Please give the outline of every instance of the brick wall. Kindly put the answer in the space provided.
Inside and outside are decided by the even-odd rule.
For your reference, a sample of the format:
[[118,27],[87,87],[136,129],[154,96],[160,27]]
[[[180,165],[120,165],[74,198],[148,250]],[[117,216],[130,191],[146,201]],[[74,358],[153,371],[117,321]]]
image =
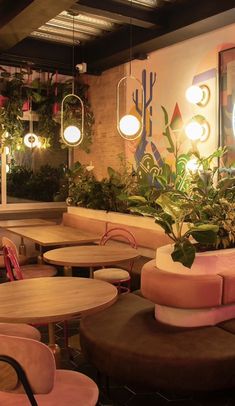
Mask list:
[[[91,152],[88,154],[78,148],[75,149],[74,154],[74,161],[79,161],[83,164],[88,164],[91,160],[95,168],[94,167],[94,172],[98,179],[100,179],[107,176],[107,167],[110,166],[115,169],[120,168],[120,161],[118,157],[120,153],[124,155],[125,151],[124,141],[118,133],[116,126],[116,86],[121,77],[123,77],[125,73],[125,65],[122,65],[103,72],[101,76],[94,76],[84,75],[84,79],[89,85],[89,98],[95,118],[93,141],[91,148]],[[123,102],[125,99],[123,94],[123,96]]]

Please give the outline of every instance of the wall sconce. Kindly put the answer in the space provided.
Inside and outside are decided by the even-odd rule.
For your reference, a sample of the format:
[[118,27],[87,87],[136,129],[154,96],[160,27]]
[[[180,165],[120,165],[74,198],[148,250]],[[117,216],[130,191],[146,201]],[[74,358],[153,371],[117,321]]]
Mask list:
[[[143,129],[144,105],[144,90],[141,82],[136,78],[130,74],[130,75],[125,76],[120,79],[117,85],[117,128],[120,135],[127,140],[134,140],[139,137],[142,133]],[[130,80],[137,82],[141,89],[141,102],[142,110],[140,115],[136,110],[136,114],[126,114],[121,117],[120,112],[120,87],[122,83],[127,85],[128,81],[132,81]]]
[[[84,133],[84,105],[82,99],[78,96],[74,94],[74,82],[73,84],[73,88],[72,93],[65,96],[62,101],[61,106],[61,138],[63,142],[64,143],[68,146],[73,147],[77,146],[82,142]],[[67,98],[75,98],[79,101],[81,108],[81,125],[80,129],[77,125],[70,125],[65,128],[64,127],[64,103]]]
[[196,104],[199,106],[203,107],[208,103],[210,96],[210,91],[208,86],[204,85],[197,86],[195,85],[191,85],[186,91],[185,95],[187,100],[191,103]]
[[195,173],[198,171],[200,165],[199,164],[197,159],[195,158],[193,158],[189,160],[186,165],[186,169],[188,172]]
[[200,115],[195,115],[191,120],[185,127],[185,132],[187,137],[192,141],[198,141],[205,142],[208,137],[210,133],[210,128],[209,124],[204,117]]

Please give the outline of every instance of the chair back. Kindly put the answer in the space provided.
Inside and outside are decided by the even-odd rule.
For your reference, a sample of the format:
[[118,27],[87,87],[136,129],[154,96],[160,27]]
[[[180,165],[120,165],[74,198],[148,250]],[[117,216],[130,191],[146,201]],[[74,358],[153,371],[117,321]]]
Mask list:
[[[49,347],[42,343],[31,339],[14,336],[0,335],[0,355],[11,357],[19,363],[25,372],[33,392],[36,394],[45,394],[50,392],[54,386],[55,366],[55,362],[54,357]],[[10,389],[16,392],[19,392],[19,386]]]
[[5,247],[3,246],[11,247],[18,261],[19,261],[19,256],[17,248],[14,242],[8,238],[4,236],[2,238],[2,246]]
[[3,248],[4,261],[6,269],[6,273],[8,278],[10,281],[21,280],[23,279],[23,275],[21,271],[18,259],[15,254],[15,250],[10,246],[4,245]]
[[105,245],[108,241],[112,239],[126,242],[133,248],[137,249],[137,245],[136,240],[133,234],[128,230],[124,228],[119,227],[115,227],[110,229],[104,233],[100,240],[100,245]]

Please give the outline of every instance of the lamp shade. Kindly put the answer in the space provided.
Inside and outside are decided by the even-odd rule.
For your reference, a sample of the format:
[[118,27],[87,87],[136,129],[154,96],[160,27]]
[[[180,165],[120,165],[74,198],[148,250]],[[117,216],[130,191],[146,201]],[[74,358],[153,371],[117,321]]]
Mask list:
[[64,131],[64,139],[68,142],[66,143],[72,144],[76,144],[80,141],[81,137],[81,133],[80,129],[76,126],[72,125],[68,126],[67,126]]
[[187,100],[191,103],[196,104],[201,102],[203,98],[203,90],[198,86],[192,85],[194,86],[190,86],[186,91],[186,93],[185,95]]
[[199,168],[199,164],[197,159],[195,158],[193,158],[189,160],[186,165],[186,168],[188,172],[196,173],[197,172]]
[[119,124],[120,125],[120,129],[123,134],[128,137],[129,136],[134,136],[139,132],[141,123],[140,122],[137,118],[136,116],[129,114],[122,117]]
[[210,91],[207,85],[199,85],[201,86],[196,85],[192,85],[187,89],[185,94],[186,98],[190,103],[195,104],[196,104],[202,107],[206,105],[208,103],[210,96]]
[[38,141],[39,143],[38,136],[36,134],[32,133],[27,133],[24,137],[24,142],[25,146],[30,147],[28,148],[33,148],[38,146]]
[[203,133],[203,128],[201,124],[194,120],[192,121],[186,125],[185,130],[186,134],[189,139],[194,140],[192,141],[198,140],[202,137]]

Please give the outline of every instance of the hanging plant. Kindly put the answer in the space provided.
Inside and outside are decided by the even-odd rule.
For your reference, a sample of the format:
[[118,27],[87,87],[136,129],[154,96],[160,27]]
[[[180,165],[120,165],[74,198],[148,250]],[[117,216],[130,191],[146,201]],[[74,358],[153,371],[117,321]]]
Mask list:
[[[23,138],[24,134],[28,131],[28,121],[23,120],[23,109],[26,101],[30,99],[32,103],[32,111],[38,115],[38,121],[34,122],[34,131],[40,137],[44,147],[61,148],[66,148],[66,145],[62,144],[60,137],[60,115],[58,111],[58,107],[65,95],[71,93],[71,80],[61,83],[53,82],[53,74],[48,75],[48,79],[45,83],[38,78],[34,80],[29,84],[25,85],[25,76],[29,72],[16,73],[12,75],[4,71],[0,74],[0,92],[2,97],[5,98],[2,107],[0,99],[0,130],[1,144],[11,146],[12,149],[24,149]],[[92,141],[92,127],[94,123],[94,116],[87,98],[87,92],[88,86],[79,81],[75,81],[75,92],[83,99],[85,111],[84,139],[80,146],[84,151],[88,152]],[[71,120],[79,122],[80,118],[80,112],[79,108],[74,101],[69,101],[65,107],[65,121],[70,122]],[[55,104],[58,106],[55,112]]]

